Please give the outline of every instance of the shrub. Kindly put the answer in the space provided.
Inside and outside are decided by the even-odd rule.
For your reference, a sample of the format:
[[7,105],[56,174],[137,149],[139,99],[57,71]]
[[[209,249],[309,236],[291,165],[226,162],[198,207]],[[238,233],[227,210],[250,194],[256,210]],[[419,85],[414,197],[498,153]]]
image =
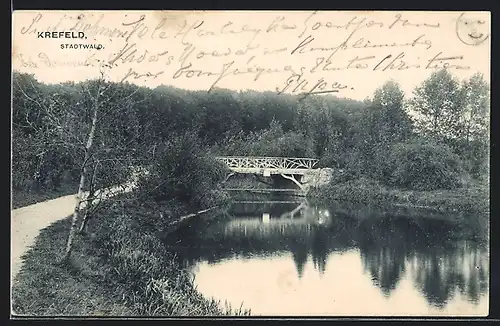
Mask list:
[[176,200],[194,207],[204,208],[211,205],[215,205],[225,199],[224,195],[218,189],[218,184],[225,178],[227,171],[225,166],[208,155],[201,147],[196,136],[191,133],[180,135],[175,135],[158,149],[150,165],[148,175],[141,177],[138,183],[138,192],[139,196],[147,195],[157,202]]
[[337,183],[334,179],[328,184],[319,188],[313,189],[309,194],[310,197],[325,200],[343,200],[355,202],[377,202],[385,200],[386,192],[381,191],[384,187],[376,180],[364,177],[357,179],[346,178],[349,179],[345,182]]
[[390,176],[388,183],[395,186],[415,190],[426,190],[449,189],[460,187],[464,176],[464,172],[460,158],[447,146],[418,140],[405,143],[400,143],[393,145],[389,153],[386,166],[386,174]]

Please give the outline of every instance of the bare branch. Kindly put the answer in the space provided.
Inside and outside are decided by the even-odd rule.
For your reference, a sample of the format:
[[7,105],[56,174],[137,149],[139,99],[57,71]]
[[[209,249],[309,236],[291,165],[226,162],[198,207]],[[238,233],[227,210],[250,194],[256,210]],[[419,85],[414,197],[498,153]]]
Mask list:
[[84,90],[89,96],[92,101],[95,101],[96,99],[91,93],[88,87],[85,87],[87,86],[83,83],[82,82],[82,87]]

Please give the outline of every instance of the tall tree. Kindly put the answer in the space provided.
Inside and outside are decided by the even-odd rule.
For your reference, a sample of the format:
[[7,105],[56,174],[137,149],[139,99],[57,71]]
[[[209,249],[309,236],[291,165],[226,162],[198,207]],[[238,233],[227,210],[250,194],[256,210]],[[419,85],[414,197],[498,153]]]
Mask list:
[[375,109],[373,122],[376,122],[379,140],[385,143],[393,143],[407,140],[411,136],[413,125],[412,127],[412,122],[405,107],[404,93],[401,88],[400,85],[393,81],[389,81],[375,91],[372,103],[374,109]]
[[490,86],[484,79],[482,74],[477,73],[462,82],[461,90],[462,100],[462,104],[461,113],[454,134],[456,152],[468,163],[469,172],[475,177],[486,176],[487,172],[489,148],[489,125],[490,103]]
[[459,123],[460,114],[463,103],[463,96],[458,79],[453,76],[447,69],[443,69],[433,72],[430,77],[414,90],[413,97],[409,102],[412,110],[417,114],[416,125],[420,133],[424,135],[430,135],[436,139],[441,140],[452,137]]
[[407,112],[405,106],[404,94],[399,84],[393,81],[388,81],[375,91],[373,99],[367,102],[368,106],[364,115],[361,120],[361,138],[358,147],[361,155],[364,159],[366,172],[376,177],[386,177],[383,173],[388,152],[391,145],[409,139],[413,131],[413,126],[412,121]]
[[486,172],[489,140],[489,132],[490,88],[482,74],[477,73],[461,82],[444,68],[434,73],[418,87],[414,90],[414,96],[411,101],[411,107],[418,115],[416,122],[422,135],[431,137],[450,146],[462,159],[466,164],[468,170],[476,177]]

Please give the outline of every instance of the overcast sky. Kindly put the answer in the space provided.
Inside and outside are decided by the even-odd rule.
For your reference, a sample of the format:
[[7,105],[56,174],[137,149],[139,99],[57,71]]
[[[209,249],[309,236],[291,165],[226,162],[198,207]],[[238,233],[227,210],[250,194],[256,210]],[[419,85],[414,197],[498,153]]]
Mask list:
[[[40,81],[54,83],[70,80],[77,81],[98,76],[100,62],[112,62],[114,67],[106,72],[107,78],[117,81],[123,80],[153,87],[163,84],[189,89],[207,90],[212,87],[279,91],[289,93],[338,91],[337,96],[360,99],[372,96],[375,89],[390,79],[397,81],[408,94],[436,68],[446,63],[457,77],[465,78],[476,72],[482,72],[489,83],[490,55],[490,13],[432,12],[196,12],[128,12],[122,11],[108,12],[32,11],[14,13],[13,46],[13,69],[33,73]],[[50,38],[37,32],[67,31],[78,37],[78,32],[83,32],[86,39]],[[95,48],[80,49],[81,44]]]

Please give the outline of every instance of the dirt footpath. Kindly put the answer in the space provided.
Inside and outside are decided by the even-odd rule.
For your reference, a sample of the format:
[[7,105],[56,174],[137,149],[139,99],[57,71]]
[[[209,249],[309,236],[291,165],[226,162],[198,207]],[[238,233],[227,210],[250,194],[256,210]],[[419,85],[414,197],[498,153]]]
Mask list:
[[[21,268],[22,264],[21,256],[33,245],[40,231],[53,223],[66,217],[73,213],[76,203],[76,198],[74,194],[65,196],[20,208],[11,211],[11,284]],[[97,191],[95,195],[101,199],[112,197],[120,193],[130,192],[135,187],[136,177],[132,181],[127,184]],[[88,192],[84,192],[83,198],[88,197]],[[85,203],[82,203],[81,208],[85,207]]]
[[11,284],[21,268],[22,264],[21,256],[34,244],[35,239],[41,230],[55,222],[71,215],[74,210],[76,200],[75,195],[69,195],[20,208],[11,211]]

